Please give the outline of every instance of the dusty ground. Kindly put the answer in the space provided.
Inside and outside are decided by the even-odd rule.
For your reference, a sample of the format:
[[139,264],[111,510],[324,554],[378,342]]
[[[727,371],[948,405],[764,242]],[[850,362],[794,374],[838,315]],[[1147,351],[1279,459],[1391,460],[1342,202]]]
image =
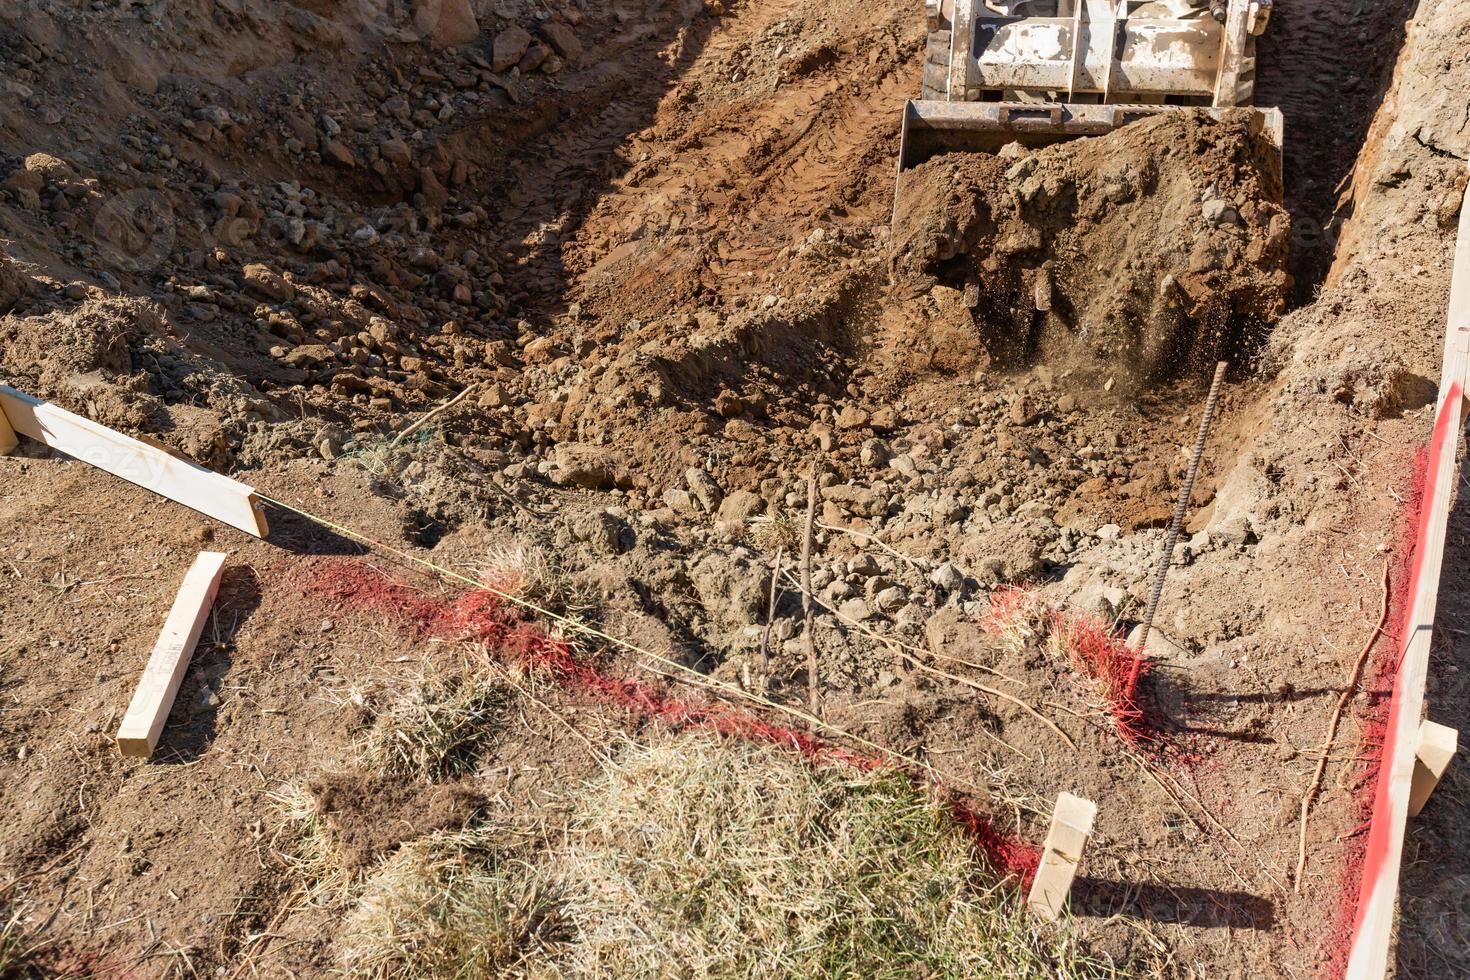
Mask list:
[[[1279,4],[1257,96],[1288,111],[1284,175],[1227,151],[1239,135],[1204,133],[1165,173],[1208,177],[1216,207],[1141,185],[1092,255],[1133,260],[1128,281],[1150,289],[1172,247],[1220,239],[1241,282],[1205,281],[1179,344],[1153,344],[1122,386],[1057,343],[1004,346],[973,321],[964,280],[915,284],[890,229],[898,105],[917,91],[923,20],[906,2],[512,5],[481,9],[476,41],[440,50],[400,5],[221,2],[110,7],[35,1],[0,10],[0,237],[13,266],[0,280],[0,363],[6,381],[240,475],[266,493],[471,577],[496,567],[495,550],[537,544],[564,560],[580,610],[608,631],[730,684],[753,683],[779,704],[802,705],[808,690],[798,593],[784,583],[768,681],[757,670],[770,566],[805,504],[805,467],[822,459],[816,638],[828,721],[935,767],[1008,831],[1035,843],[1058,790],[1091,795],[1102,809],[1075,925],[1088,947],[1172,975],[1318,975],[1335,963],[1370,776],[1373,696],[1357,699],[1308,827],[1308,875],[1295,889],[1299,805],[1340,687],[1378,611],[1381,564],[1400,558],[1417,445],[1427,434],[1464,166],[1467,4],[1422,0],[1396,72],[1405,5]],[[29,449],[0,463],[8,605],[0,623],[0,864],[5,895],[57,952],[104,975],[321,975],[335,963],[333,913],[305,901],[280,861],[270,793],[305,779],[353,821],[364,863],[481,805],[533,821],[546,794],[594,773],[609,730],[638,731],[640,719],[551,684],[497,729],[480,769],[436,788],[364,785],[356,772],[362,690],[452,671],[464,647],[312,586],[363,549],[280,510],[269,543],[252,542],[83,467]],[[984,629],[993,588],[1032,583],[1057,608],[1131,622],[1141,614],[1214,349],[1191,342],[1201,322],[1224,330],[1235,365],[1159,621],[1171,644],[1145,688],[1167,746],[1133,752],[1120,743],[1093,684],[1036,643],[1013,650]],[[155,763],[120,761],[109,739],[182,571],[203,546],[234,556],[218,608]],[[1434,870],[1469,847],[1455,829],[1461,784],[1450,780],[1411,843],[1401,972],[1432,977],[1464,970],[1465,882]],[[1112,200],[1099,163],[1133,152],[1151,166],[1170,124],[1025,159]],[[1431,698],[1463,709],[1453,644],[1465,611],[1451,600]],[[998,198],[1011,160],[930,165]],[[1055,293],[1072,304],[1096,301],[1105,268],[1060,270]],[[1090,241],[1058,211],[1045,218],[1050,252],[1087,255]],[[396,449],[391,436],[472,383],[473,396]],[[658,681],[635,656],[589,649],[607,672]],[[1120,252],[1121,228],[1143,216],[1169,234]],[[439,595],[455,591],[377,553],[390,575]],[[1138,304],[1095,312],[1135,330]]]

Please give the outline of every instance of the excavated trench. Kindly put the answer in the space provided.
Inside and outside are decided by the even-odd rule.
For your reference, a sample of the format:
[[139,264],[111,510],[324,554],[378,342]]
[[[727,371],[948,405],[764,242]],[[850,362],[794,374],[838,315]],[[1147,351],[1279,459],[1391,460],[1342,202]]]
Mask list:
[[[1331,289],[1339,234],[1365,196],[1345,193],[1400,55],[1408,3],[1280,3],[1260,52],[1257,102],[1286,110],[1284,168],[1245,125],[1165,118],[1037,153],[938,158],[904,176],[892,225],[898,110],[918,89],[923,47],[921,12],[904,2],[505,5],[483,12],[482,39],[445,50],[327,10],[262,18],[247,4],[112,23],[113,12],[0,12],[0,56],[37,103],[73,84],[92,101],[67,105],[88,141],[69,144],[36,112],[0,112],[0,236],[24,282],[0,324],[0,365],[18,385],[300,500],[315,482],[317,507],[456,568],[474,568],[488,546],[529,540],[555,553],[606,628],[736,685],[770,636],[770,698],[802,704],[808,683],[797,591],[784,585],[764,636],[772,554],[791,551],[811,461],[820,461],[818,620],[829,719],[885,744],[916,744],[973,784],[1003,769],[1038,800],[1065,786],[1101,800],[1109,839],[1081,929],[1093,946],[1124,959],[1150,956],[1146,942],[1104,921],[1120,908],[1167,926],[1178,957],[1220,975],[1310,971],[1325,940],[1320,910],[1279,890],[1276,869],[1294,864],[1294,747],[1313,745],[1340,669],[1316,644],[1348,620],[1359,583],[1326,585],[1320,612],[1282,618],[1270,598],[1331,573],[1357,543],[1315,550],[1346,510],[1339,494],[1377,479],[1397,487],[1399,457],[1372,457],[1363,428],[1408,440],[1422,395],[1419,347],[1380,353],[1353,320],[1349,352],[1332,340],[1342,310],[1372,318]],[[1235,365],[1160,625],[1177,654],[1152,692],[1171,734],[1207,762],[1189,771],[1194,809],[1123,778],[1116,734],[1095,724],[1096,700],[1038,646],[1006,650],[983,630],[992,590],[1035,585],[1060,609],[1136,622],[1195,428],[1202,385],[1217,358]],[[1079,748],[1062,754],[1028,715],[922,673],[911,654],[1005,678],[1029,702],[1058,701]],[[508,71],[498,38],[529,25],[520,65],[539,46],[558,70]],[[1324,803],[1322,853],[1353,827],[1347,792]],[[1245,857],[1190,827],[1219,819],[1265,857]],[[1362,505],[1363,563],[1397,518]],[[394,435],[471,385],[473,394],[402,445]],[[76,40],[106,28],[135,39],[148,57]],[[350,549],[282,521],[300,551]],[[1102,879],[1163,881],[1137,894]]]

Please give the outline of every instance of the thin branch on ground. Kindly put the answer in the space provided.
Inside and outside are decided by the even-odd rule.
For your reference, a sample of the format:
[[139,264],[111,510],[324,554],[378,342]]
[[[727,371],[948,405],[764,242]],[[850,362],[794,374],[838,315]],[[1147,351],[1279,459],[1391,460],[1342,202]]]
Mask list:
[[1312,778],[1302,798],[1299,825],[1298,858],[1293,883],[1293,890],[1299,893],[1307,862],[1308,820],[1311,806],[1319,792],[1336,736],[1342,713],[1357,690],[1369,655],[1386,624],[1390,601],[1390,583],[1389,564],[1386,560],[1382,567],[1382,595],[1380,613],[1376,624],[1360,650],[1348,682],[1340,694],[1328,724],[1319,759]]

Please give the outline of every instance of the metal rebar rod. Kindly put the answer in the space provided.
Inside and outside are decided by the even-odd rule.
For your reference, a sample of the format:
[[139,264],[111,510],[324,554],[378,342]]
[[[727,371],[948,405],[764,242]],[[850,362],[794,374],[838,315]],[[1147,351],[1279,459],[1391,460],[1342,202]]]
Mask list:
[[[1161,598],[1168,572],[1172,564],[1174,550],[1190,501],[1200,462],[1216,409],[1228,362],[1217,363],[1196,440],[1193,448],[1185,480],[1181,488],[1163,552],[1155,576],[1137,647],[1141,653],[1145,650]],[[1135,665],[1134,673],[1135,679],[1139,665]]]

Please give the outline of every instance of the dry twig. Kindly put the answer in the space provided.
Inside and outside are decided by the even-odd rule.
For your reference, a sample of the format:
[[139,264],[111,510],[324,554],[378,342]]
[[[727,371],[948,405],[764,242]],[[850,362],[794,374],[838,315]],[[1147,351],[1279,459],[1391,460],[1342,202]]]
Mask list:
[[1343,711],[1357,689],[1368,657],[1387,620],[1390,596],[1389,564],[1385,561],[1382,568],[1382,596],[1380,613],[1376,625],[1365,642],[1356,660],[1351,677],[1340,695],[1329,722],[1320,757],[1311,781],[1302,797],[1299,824],[1299,839],[1298,858],[1293,884],[1293,890],[1299,892],[1306,868],[1308,821],[1311,806],[1319,791]]
[[820,719],[820,685],[814,635],[814,619],[812,577],[812,552],[817,494],[817,480],[818,464],[814,459],[810,466],[808,484],[808,504],[803,541],[802,585],[806,651],[807,657],[809,697],[809,712]]

